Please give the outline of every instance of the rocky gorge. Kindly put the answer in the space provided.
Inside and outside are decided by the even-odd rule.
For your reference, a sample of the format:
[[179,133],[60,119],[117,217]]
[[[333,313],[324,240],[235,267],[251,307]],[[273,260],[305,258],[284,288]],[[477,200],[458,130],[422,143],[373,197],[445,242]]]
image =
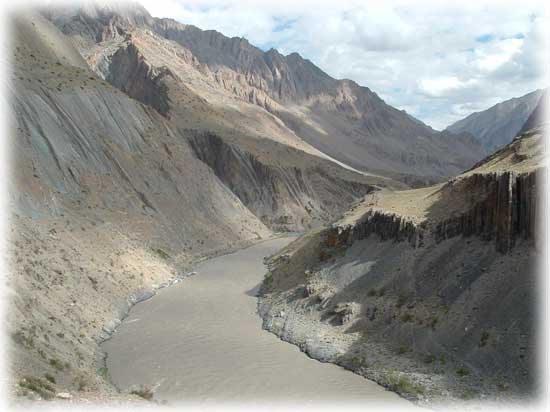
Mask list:
[[[113,386],[103,349],[110,337],[136,332],[147,317],[146,339],[131,337],[118,346],[117,377],[135,377],[129,366],[155,365],[148,372],[171,401],[201,385],[182,388],[178,379],[157,375],[173,367],[170,357],[156,358],[156,348],[200,350],[205,342],[221,353],[220,339],[234,339],[241,316],[245,319],[250,363],[261,364],[273,349],[278,363],[263,366],[280,371],[273,381],[278,387],[306,381],[303,371],[316,375],[322,387],[363,400],[385,399],[408,405],[379,386],[332,365],[319,365],[263,331],[254,311],[256,304],[265,329],[296,345],[314,359],[341,365],[412,400],[429,403],[472,398],[521,399],[536,392],[536,266],[541,253],[541,195],[545,180],[543,99],[539,100],[517,138],[487,158],[484,145],[466,130],[438,132],[350,79],[335,79],[298,54],[259,49],[243,39],[153,16],[137,3],[85,3],[24,8],[10,15],[11,38],[8,95],[11,106],[6,144],[10,152],[6,264],[8,390],[17,404],[40,400],[116,405],[156,398],[153,392]],[[269,386],[253,380],[256,373],[268,380],[269,372],[240,364],[258,393],[269,394]],[[165,306],[185,306],[194,317],[173,310],[160,320],[145,308]],[[302,395],[296,386],[286,392],[300,399],[315,397],[316,383],[309,380]],[[217,379],[216,359],[205,352],[196,356],[211,368],[204,376]],[[207,299],[217,299],[208,330],[198,316],[209,309]],[[237,364],[243,347],[236,338],[226,356]],[[239,376],[232,386],[217,380],[221,392],[235,395]],[[256,296],[264,257],[269,269]],[[197,267],[210,268],[205,277],[191,276]],[[302,235],[291,243],[281,237],[290,233]],[[196,324],[197,336],[184,328]],[[284,380],[285,368],[294,380]]]

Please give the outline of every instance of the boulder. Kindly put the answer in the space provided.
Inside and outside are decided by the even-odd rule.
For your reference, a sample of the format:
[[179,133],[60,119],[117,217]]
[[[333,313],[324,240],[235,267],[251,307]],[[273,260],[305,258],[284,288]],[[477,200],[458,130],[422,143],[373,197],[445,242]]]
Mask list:
[[360,311],[360,304],[353,302],[342,302],[337,304],[335,308],[333,309],[333,313],[339,318],[342,325],[348,323],[355,318]]

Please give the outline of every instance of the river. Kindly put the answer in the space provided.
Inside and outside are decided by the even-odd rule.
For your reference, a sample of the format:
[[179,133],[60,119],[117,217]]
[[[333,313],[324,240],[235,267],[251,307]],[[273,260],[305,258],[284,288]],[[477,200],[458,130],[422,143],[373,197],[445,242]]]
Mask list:
[[154,387],[155,399],[171,404],[180,401],[218,402],[223,401],[291,401],[310,402],[343,400],[352,401],[390,402],[396,406],[404,406],[407,402],[377,384],[335,365],[323,363],[310,359],[295,346],[285,342],[261,328],[261,320],[257,314],[255,293],[266,271],[262,258],[272,254],[289,242],[293,238],[278,238],[260,243],[238,252],[207,260],[196,267],[197,274],[173,286],[161,290],[153,298],[135,305],[111,339],[101,345],[107,354],[107,365],[112,382],[123,391],[134,385],[146,385]]

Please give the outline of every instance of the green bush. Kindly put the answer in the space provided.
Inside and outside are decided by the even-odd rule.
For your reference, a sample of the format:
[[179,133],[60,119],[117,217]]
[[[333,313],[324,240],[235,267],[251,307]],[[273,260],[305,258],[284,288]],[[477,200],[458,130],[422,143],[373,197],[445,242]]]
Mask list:
[[109,373],[107,368],[106,367],[102,367],[98,369],[98,375],[102,377],[104,380],[108,381],[109,379]]
[[421,384],[417,384],[411,381],[406,375],[397,376],[394,372],[388,376],[388,383],[390,387],[400,393],[406,393],[415,396],[425,393],[425,389]]
[[63,371],[65,369],[65,365],[60,361],[58,359],[52,358],[49,360],[49,364],[55,369],[59,371]]
[[264,278],[264,282],[265,286],[270,287],[272,285],[273,281],[273,276],[271,272],[267,272]]
[[45,382],[38,378],[31,376],[24,376],[19,382],[19,386],[23,388],[27,389],[38,394],[44,399],[52,399],[55,395],[55,390],[49,383]]
[[469,369],[465,368],[466,367],[462,367],[456,370],[456,374],[461,377],[468,376],[470,373]]
[[44,376],[46,380],[48,380],[50,383],[55,384],[56,382],[56,378],[51,375],[46,373]]

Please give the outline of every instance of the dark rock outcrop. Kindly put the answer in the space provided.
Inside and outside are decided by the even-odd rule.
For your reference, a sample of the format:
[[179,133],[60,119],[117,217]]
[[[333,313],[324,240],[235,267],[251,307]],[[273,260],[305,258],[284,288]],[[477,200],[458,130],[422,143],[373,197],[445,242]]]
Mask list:
[[[382,241],[392,240],[397,242],[406,241],[413,247],[421,247],[430,240],[436,243],[458,236],[476,236],[486,241],[494,241],[496,249],[502,253],[508,252],[514,245],[517,238],[537,240],[537,213],[540,213],[540,193],[537,189],[537,184],[543,177],[543,170],[538,170],[528,173],[519,173],[512,172],[481,174],[475,174],[462,178],[459,184],[463,186],[473,186],[483,194],[483,198],[471,204],[467,211],[448,218],[436,220],[426,220],[418,223],[404,216],[378,210],[370,210],[353,226],[337,226],[327,229],[324,242],[327,247],[336,247],[345,246],[374,234]],[[453,191],[452,182],[441,190]],[[462,196],[458,192],[455,196]]]
[[162,115],[167,116],[170,106],[170,99],[168,95],[167,86],[164,81],[167,76],[173,76],[169,69],[165,68],[157,68],[151,67],[143,57],[137,48],[131,42],[123,47],[119,48],[110,58],[108,73],[106,77],[107,81],[133,98],[156,109]]
[[477,236],[485,240],[494,240],[497,250],[504,254],[514,246],[515,240],[519,237],[526,239],[536,239],[537,222],[537,209],[540,202],[540,193],[537,189],[537,184],[542,178],[542,170],[529,173],[519,174],[512,172],[496,174],[475,174],[469,177],[475,186],[484,188],[487,194],[485,199],[477,203],[468,211],[458,216],[436,223],[434,236],[437,242],[459,235],[468,236]]

